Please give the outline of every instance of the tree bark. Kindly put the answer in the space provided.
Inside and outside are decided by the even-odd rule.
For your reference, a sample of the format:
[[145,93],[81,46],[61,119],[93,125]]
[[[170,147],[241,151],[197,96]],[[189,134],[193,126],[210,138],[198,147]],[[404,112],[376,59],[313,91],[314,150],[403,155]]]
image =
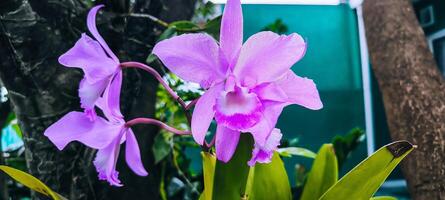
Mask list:
[[[0,8],[0,77],[9,94],[9,98],[24,135],[27,163],[30,172],[57,192],[71,200],[80,199],[139,199],[144,197],[158,199],[160,176],[159,166],[155,166],[151,149],[157,128],[152,126],[138,126],[133,128],[138,140],[144,165],[151,174],[147,177],[139,177],[130,171],[121,155],[119,159],[118,168],[120,178],[126,186],[119,188],[111,187],[106,183],[98,180],[92,161],[96,152],[78,143],[72,143],[62,151],[58,151],[55,147],[43,134],[45,129],[69,111],[79,110],[78,85],[82,75],[82,71],[63,67],[57,61],[58,57],[72,47],[82,32],[86,32],[86,14],[92,1],[82,0],[1,0]],[[110,46],[122,61],[130,60],[144,62],[150,51],[162,27],[146,19],[126,17],[120,15],[129,12],[150,14],[167,21],[191,18],[196,0],[174,0],[170,1],[156,0],[114,0],[104,2],[107,6],[104,12],[98,15],[97,24],[100,32]],[[124,79],[121,98],[121,105],[124,115],[129,119],[136,117],[153,117],[157,85],[156,80],[144,72],[134,69],[129,69],[124,71]],[[34,199],[42,198],[38,194],[34,194]]]
[[445,82],[427,45],[424,34],[417,20],[411,4],[409,0],[365,0],[363,7],[364,20],[373,70],[377,79],[382,94],[390,132],[393,140],[408,140],[419,146],[402,164],[402,170],[407,180],[410,193],[413,199],[420,200],[445,199]]

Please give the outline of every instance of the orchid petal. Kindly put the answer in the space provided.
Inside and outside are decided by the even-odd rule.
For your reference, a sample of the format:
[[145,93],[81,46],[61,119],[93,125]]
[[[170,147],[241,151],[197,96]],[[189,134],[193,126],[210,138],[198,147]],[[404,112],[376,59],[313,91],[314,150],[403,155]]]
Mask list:
[[221,57],[219,48],[215,40],[210,36],[206,34],[185,34],[164,40],[156,44],[153,50],[153,53],[158,56],[168,69],[181,78],[185,80],[201,84],[205,88],[207,88],[213,84],[223,80],[227,71],[227,67],[221,64]]
[[306,44],[302,38],[302,37],[295,33],[288,36],[284,35],[279,35],[272,32],[260,32],[250,37],[242,47],[239,58],[233,73],[240,79],[242,85],[248,87],[258,85],[262,83],[275,81],[287,72],[291,67],[294,64],[301,59],[305,52],[306,48]]
[[119,61],[117,57],[112,51],[99,33],[96,26],[96,17],[97,13],[100,8],[104,7],[104,5],[99,5],[90,9],[90,10],[87,17],[87,26],[90,32],[93,36],[100,44],[104,50],[105,50],[109,57],[111,57],[115,62],[119,63]]
[[263,146],[266,142],[267,138],[270,134],[273,129],[274,129],[280,115],[283,109],[287,104],[278,102],[268,101],[263,102],[263,104],[264,108],[263,115],[262,119],[254,126],[242,132],[250,132],[252,135],[254,139],[256,144]]
[[300,77],[290,70],[282,78],[275,82],[286,94],[288,97],[288,102],[293,104],[297,104],[310,109],[317,110],[323,107],[318,91],[315,84],[311,79]]
[[116,125],[110,124],[102,118],[100,116],[96,121],[91,121],[84,113],[78,112],[70,112],[60,119],[60,120],[53,124],[45,130],[44,135],[48,137],[51,142],[55,144],[58,149],[61,150],[69,143],[73,141],[78,141],[92,148],[99,149],[103,148],[110,144],[119,134],[123,125]]
[[274,128],[268,137],[264,145],[262,146],[255,143],[254,148],[252,153],[252,157],[250,161],[248,161],[248,165],[252,167],[253,166],[258,162],[259,163],[270,163],[274,152],[277,148],[280,143],[282,136],[280,129],[278,129]]
[[129,127],[126,134],[126,152],[125,157],[126,155],[126,161],[128,165],[137,175],[142,176],[146,176],[149,174],[148,173],[145,169],[142,163],[139,146],[137,141],[133,132]]
[[262,112],[263,108],[261,102],[258,98],[256,94],[249,92],[248,88],[241,88],[235,85],[234,91],[230,92],[225,91],[216,99],[215,110],[215,118],[219,125],[224,125],[231,129],[237,130],[241,130],[249,128],[255,125],[259,121],[262,116]]
[[94,83],[102,80],[113,73],[116,69],[120,63],[114,61],[107,56],[102,48],[99,43],[91,38],[85,34],[82,34],[81,38],[79,39],[73,47],[61,56],[59,58],[59,63],[67,67],[73,67],[80,68],[84,71],[86,79],[89,83]]
[[120,96],[122,81],[122,72],[123,71],[119,70],[110,81],[109,85],[108,86],[105,90],[103,94],[103,97],[99,99],[99,100],[96,104],[103,112],[107,119],[114,122],[119,122],[123,121],[123,116],[120,110]]
[[216,151],[216,155],[218,159],[226,163],[231,159],[235,151],[239,141],[240,133],[239,131],[233,130],[222,125],[218,125],[217,127],[216,134],[215,147]]
[[228,0],[224,8],[224,11],[221,23],[220,40],[220,44],[221,48],[225,55],[230,65],[236,64],[235,63],[242,45],[243,39],[243,21],[242,10],[240,0]]
[[203,145],[205,137],[212,120],[214,116],[215,112],[213,108],[215,104],[216,99],[219,95],[223,89],[224,84],[219,84],[210,88],[200,97],[195,106],[194,111],[192,117],[191,128],[193,137],[198,144]]
[[82,108],[86,110],[94,110],[94,107],[97,101],[100,97],[104,91],[107,86],[109,81],[108,80],[98,81],[94,83],[89,83],[85,78],[81,80],[79,87],[79,95],[80,99],[81,107]]
[[116,170],[116,165],[119,154],[120,148],[120,141],[122,137],[124,132],[122,130],[118,137],[116,137],[110,145],[103,149],[99,149],[96,155],[96,157],[93,163],[95,166],[98,173],[98,176],[99,180],[104,180],[108,181],[110,185],[119,187],[123,186],[118,178],[118,174],[119,174]]
[[283,102],[287,102],[288,98],[287,94],[285,93],[281,87],[277,86],[277,84],[273,83],[264,83],[266,84],[261,84],[252,89],[252,92],[256,94],[262,101],[270,101]]

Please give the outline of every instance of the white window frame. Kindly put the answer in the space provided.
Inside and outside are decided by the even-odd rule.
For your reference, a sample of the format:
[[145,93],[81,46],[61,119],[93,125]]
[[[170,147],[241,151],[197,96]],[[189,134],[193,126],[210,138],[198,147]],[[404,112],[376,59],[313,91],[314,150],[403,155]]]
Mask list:
[[434,54],[433,41],[440,38],[445,37],[445,29],[443,29],[427,36],[428,44],[429,47],[432,53],[433,52]]
[[[420,9],[419,13],[419,17],[420,17],[425,13],[429,15],[430,19],[430,21],[425,23],[421,23],[419,24],[424,28],[428,27],[434,24],[435,22],[434,7],[431,5],[425,7],[421,9]],[[419,21],[420,22],[420,18]]]
[[[433,44],[434,40],[445,37],[445,29],[443,29],[441,30],[436,32],[432,34],[427,36],[428,45],[430,49],[430,50],[434,55],[434,48]],[[445,75],[445,70],[442,73],[444,77]]]

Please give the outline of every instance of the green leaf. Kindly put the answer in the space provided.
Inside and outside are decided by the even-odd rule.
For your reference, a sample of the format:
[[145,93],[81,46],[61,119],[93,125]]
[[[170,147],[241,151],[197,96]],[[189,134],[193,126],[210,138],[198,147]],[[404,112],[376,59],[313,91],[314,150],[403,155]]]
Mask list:
[[248,182],[252,184],[249,188],[249,184],[246,192],[248,199],[255,200],[268,200],[272,199],[283,200],[288,200],[292,199],[291,187],[288,178],[284,165],[278,153],[274,153],[271,163],[265,164],[257,164],[250,169]]
[[359,128],[354,128],[347,134],[343,136],[338,135],[333,138],[332,142],[337,157],[339,168],[341,168],[341,167],[348,157],[352,151],[356,149],[361,142],[365,140],[364,139],[365,131]]
[[218,199],[231,200],[250,199],[254,200],[269,199],[291,199],[291,189],[284,165],[277,152],[274,155],[271,163],[265,164],[257,164],[253,167],[248,167],[247,162],[251,156],[253,141],[250,134],[242,134],[236,152],[230,161],[226,164],[216,160],[215,156],[209,153],[201,153],[203,159],[204,187],[204,191],[199,198],[202,200],[213,200]]
[[389,196],[381,196],[377,197],[373,197],[369,200],[397,200],[397,198]]
[[216,157],[211,154],[207,152],[201,152],[201,154],[203,162],[203,170],[204,182],[204,186],[205,190],[204,191],[201,195],[200,199],[205,200],[211,200],[212,198],[213,187],[214,177],[214,171],[216,163]]
[[184,32],[188,32],[199,31],[200,29],[200,27],[196,24],[190,21],[183,20],[181,21],[177,21],[170,23],[169,28],[173,28],[179,31]]
[[155,54],[151,53],[151,55],[150,53],[146,60],[146,63],[149,64],[157,60],[158,58]]
[[52,198],[52,199],[57,200],[66,200],[66,198],[57,193],[52,190],[46,185],[38,179],[31,175],[25,172],[4,165],[0,165],[0,170],[4,172],[10,176],[10,177],[19,182],[25,186],[35,191]]
[[167,28],[162,34],[161,34],[156,42],[159,42],[163,40],[168,39],[176,35],[177,35],[177,32],[176,28],[172,27]]
[[154,143],[152,149],[154,156],[155,160],[155,164],[159,163],[162,160],[170,154],[172,150],[173,145],[173,141],[172,140],[173,134],[163,131],[160,132],[160,133],[155,136]]
[[213,200],[219,200],[217,199],[228,200],[239,200],[243,196],[246,189],[247,180],[249,172],[249,167],[247,164],[248,160],[250,159],[253,146],[253,140],[250,134],[241,134],[238,146],[235,153],[231,159],[227,164],[217,160],[215,167],[215,171],[213,187]]
[[10,156],[12,157],[5,158],[5,164],[11,167],[19,170],[26,171],[27,169],[26,161],[24,157],[25,156],[15,157],[14,157]]
[[196,3],[200,4],[199,6],[195,11],[195,15],[200,15],[204,17],[212,15],[215,13],[215,4],[210,1],[204,2],[199,1]]
[[300,156],[310,158],[315,158],[317,154],[307,149],[298,147],[288,147],[284,148],[281,148],[276,151],[282,156],[287,157],[296,156]]
[[387,145],[381,148],[372,155],[363,161],[343,177],[322,196],[319,200],[338,200],[347,199],[366,200],[370,199],[397,165],[414,149],[413,145],[406,141],[399,141]]
[[329,188],[337,182],[338,178],[338,168],[337,161],[334,150],[332,144],[324,144],[320,149],[312,165],[311,171],[309,173],[307,181],[302,193],[301,200],[315,200],[322,196]]
[[215,38],[217,40],[219,40],[220,28],[221,24],[222,16],[219,16],[212,19],[207,22],[204,28],[204,32],[208,33],[209,34]]

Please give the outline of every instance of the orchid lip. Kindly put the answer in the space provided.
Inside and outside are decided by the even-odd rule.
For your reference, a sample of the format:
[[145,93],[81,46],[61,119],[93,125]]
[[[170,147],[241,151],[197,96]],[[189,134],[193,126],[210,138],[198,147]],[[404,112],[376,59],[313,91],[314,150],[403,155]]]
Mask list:
[[261,102],[255,93],[249,92],[248,88],[240,87],[235,85],[233,91],[223,91],[220,96],[216,99],[216,103],[214,106],[215,114],[215,118],[218,123],[227,127],[234,130],[244,130],[253,126],[258,123],[262,116],[263,107]]

